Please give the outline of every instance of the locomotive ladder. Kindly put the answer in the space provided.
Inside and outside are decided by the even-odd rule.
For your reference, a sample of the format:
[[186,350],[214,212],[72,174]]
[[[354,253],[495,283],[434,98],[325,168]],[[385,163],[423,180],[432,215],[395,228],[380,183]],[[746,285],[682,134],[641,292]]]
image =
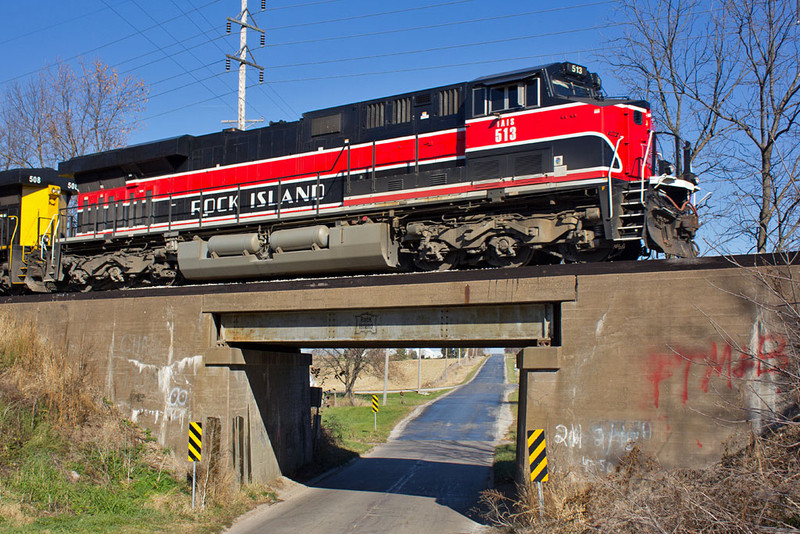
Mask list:
[[631,182],[628,188],[623,191],[620,205],[621,211],[615,240],[620,241],[631,241],[643,239],[645,236],[645,213],[646,211],[644,190],[644,182],[640,181],[638,182]]

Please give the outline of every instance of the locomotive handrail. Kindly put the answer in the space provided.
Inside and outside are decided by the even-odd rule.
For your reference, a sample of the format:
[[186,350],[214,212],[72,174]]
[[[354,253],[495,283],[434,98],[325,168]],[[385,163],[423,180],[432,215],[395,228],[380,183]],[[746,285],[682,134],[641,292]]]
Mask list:
[[[169,200],[169,207],[167,217],[167,231],[171,230],[173,225],[172,200],[174,195],[185,195],[199,192],[201,196],[201,208],[198,215],[198,223],[201,228],[203,224],[203,218],[202,199],[207,188],[194,188],[156,195],[152,195],[152,190],[146,192],[144,196],[133,196],[127,199],[122,199],[122,203],[128,202],[132,204],[139,202],[147,206],[144,216],[146,220],[144,224],[147,233],[152,233],[152,226],[156,224],[153,203],[157,200]],[[347,168],[346,172],[348,193],[350,186],[350,178],[352,173],[350,149],[351,145],[348,138],[344,143],[330,167],[316,172],[318,176],[318,187],[320,175],[335,170],[345,150],[347,150]],[[117,217],[116,208],[120,201],[115,200],[113,204],[114,208],[114,218],[111,222],[104,216],[102,222],[96,215],[93,221],[89,222],[92,237],[97,237],[99,230],[99,225],[104,225],[103,233],[109,229],[107,224],[111,223],[111,236],[116,235]],[[267,179],[267,182],[278,183],[278,197],[281,198],[285,180],[298,177],[313,176],[315,172],[301,172]],[[87,212],[93,210],[99,212],[101,206],[107,210],[109,205],[105,202],[94,202],[96,203],[82,205],[81,209]],[[256,179],[236,184],[239,197],[242,188],[252,184],[264,183],[265,179]],[[375,183],[376,163],[376,154],[374,154],[372,163],[362,169],[367,172],[373,172],[373,184]],[[415,169],[418,173],[419,157],[418,136],[415,136]],[[276,211],[277,220],[281,220],[281,205],[279,202]],[[319,214],[321,200],[317,197],[316,213]],[[240,218],[240,207],[237,202],[237,223]],[[376,147],[372,148],[376,153]],[[149,198],[146,193],[150,193]],[[226,187],[222,185],[218,187]]]
[[60,223],[60,218],[58,214],[54,215],[54,217],[56,220],[51,240],[51,254],[48,271],[54,268],[55,264],[56,248],[57,248],[56,241],[58,235],[58,231]]
[[9,267],[9,271],[10,273],[12,268],[13,262],[13,242],[16,236],[17,231],[19,226],[19,218],[20,217],[8,214],[7,217],[9,219],[14,219],[15,221],[14,230],[8,243],[9,257],[8,263]]
[[417,132],[415,135],[415,174],[419,174],[419,135]]
[[59,216],[56,213],[50,220],[44,232],[40,234],[39,239],[39,243],[41,250],[42,248],[43,253],[47,253],[47,247],[45,244],[45,237],[48,233],[53,224],[53,221]]
[[645,177],[645,168],[648,156],[650,152],[652,141],[653,141],[655,132],[652,130],[650,130],[644,156],[641,167],[640,176],[641,183],[640,196],[640,202],[644,205]]
[[[148,204],[147,225],[147,232],[151,232],[151,227],[154,223],[155,214],[152,206],[155,199],[168,199],[170,206],[167,223],[169,231],[172,226],[172,217],[171,208],[173,195],[179,194],[181,195],[199,192],[201,196],[201,206],[198,217],[201,228],[202,226],[202,196],[206,188],[194,188],[166,194],[152,195],[149,202],[147,196],[129,198],[127,202],[143,201]],[[336,167],[345,149],[348,149],[348,178],[350,173],[349,139],[341,148],[330,168],[320,171],[315,171],[318,175],[333,171]],[[283,180],[298,177],[313,175],[313,172],[303,172],[278,177],[267,181],[277,181],[278,187],[278,198],[280,198],[282,193]],[[237,184],[237,190],[241,191],[241,187],[264,182],[264,179],[257,179]],[[98,202],[81,206],[82,210],[97,208],[98,210],[101,205],[105,207],[107,204]],[[93,225],[93,237],[96,237],[98,232],[98,221],[96,216]],[[116,233],[116,214],[112,228],[112,235]],[[278,207],[276,212],[278,220],[280,220],[280,203],[278,203]],[[63,208],[63,211],[69,208]]]
[[[10,224],[2,224],[0,227],[2,229],[0,232],[0,249],[7,246],[11,246],[12,242],[7,240],[10,233]],[[15,230],[18,223],[17,217],[11,214],[10,210],[6,209],[4,210],[0,210],[0,221],[7,221],[8,219],[15,218]]]
[[[316,197],[316,215],[319,216],[320,208],[320,195],[318,194],[314,197]],[[317,174],[316,189],[318,193],[320,190],[320,184],[321,176],[319,172],[317,172]],[[238,203],[237,205],[237,210],[238,208]],[[237,221],[238,223],[238,218]]]
[[609,168],[608,177],[608,189],[609,211],[609,219],[613,219],[613,205],[612,182],[612,178],[611,176],[614,163],[617,157],[618,148],[621,142],[625,137],[621,135],[617,140],[614,150]]
[[371,168],[372,166],[371,173],[371,188],[372,192],[375,192],[377,187],[376,178],[376,141],[372,141],[372,163]]

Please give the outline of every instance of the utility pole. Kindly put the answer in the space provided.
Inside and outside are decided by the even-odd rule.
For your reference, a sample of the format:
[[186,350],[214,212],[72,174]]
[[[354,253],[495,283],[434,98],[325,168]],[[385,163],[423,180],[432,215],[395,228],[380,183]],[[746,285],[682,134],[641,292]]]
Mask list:
[[418,387],[417,391],[419,395],[421,392],[421,361],[422,349],[418,347]]
[[[248,65],[259,70],[259,83],[263,83],[263,67],[257,64],[247,45],[247,32],[248,28],[260,33],[260,43],[263,48],[265,41],[265,32],[256,26],[254,19],[251,25],[248,21],[248,15],[253,18],[247,7],[248,0],[241,0],[241,12],[238,18],[227,17],[226,31],[230,35],[232,23],[240,26],[240,47],[237,55],[226,54],[226,70],[230,70],[231,59],[239,63],[238,98],[238,117],[236,121],[221,121],[225,123],[236,123],[239,130],[245,130],[248,122],[261,122],[264,120],[245,120],[246,106],[246,69]],[[266,9],[266,0],[261,0],[261,11]],[[251,58],[248,60],[248,53]]]

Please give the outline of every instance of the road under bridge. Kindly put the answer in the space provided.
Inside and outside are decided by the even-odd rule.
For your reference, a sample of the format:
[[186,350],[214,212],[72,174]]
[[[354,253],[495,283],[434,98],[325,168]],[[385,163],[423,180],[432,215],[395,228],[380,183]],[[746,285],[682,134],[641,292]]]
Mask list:
[[[519,346],[520,393],[518,434],[522,440],[528,429],[545,428],[551,471],[581,474],[609,472],[635,443],[668,465],[699,466],[718,460],[726,439],[745,436],[774,398],[773,370],[785,360],[786,343],[754,302],[766,296],[763,284],[747,269],[724,258],[707,258],[400,275],[387,275],[26,297],[0,300],[0,311],[35,322],[37,329],[58,345],[79,346],[109,398],[133,420],[152,430],[160,443],[183,454],[189,421],[206,421],[205,445],[233,468],[241,482],[264,482],[294,471],[312,458],[308,356],[299,351],[305,347]],[[739,264],[752,266],[758,257],[741,257]]]

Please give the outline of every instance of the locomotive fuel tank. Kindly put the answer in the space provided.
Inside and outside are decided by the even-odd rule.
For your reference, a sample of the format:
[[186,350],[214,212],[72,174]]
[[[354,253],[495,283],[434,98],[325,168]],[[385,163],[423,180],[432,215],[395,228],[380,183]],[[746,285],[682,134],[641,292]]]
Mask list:
[[384,223],[370,223],[352,226],[344,225],[329,228],[316,226],[305,228],[275,232],[278,243],[289,247],[285,249],[271,241],[269,245],[270,254],[264,257],[247,253],[242,249],[238,255],[213,256],[208,248],[211,243],[198,238],[177,244],[177,258],[180,271],[187,280],[214,280],[235,278],[252,279],[266,276],[289,275],[302,275],[334,271],[339,272],[382,271],[399,268],[398,245],[392,238],[389,225]]

